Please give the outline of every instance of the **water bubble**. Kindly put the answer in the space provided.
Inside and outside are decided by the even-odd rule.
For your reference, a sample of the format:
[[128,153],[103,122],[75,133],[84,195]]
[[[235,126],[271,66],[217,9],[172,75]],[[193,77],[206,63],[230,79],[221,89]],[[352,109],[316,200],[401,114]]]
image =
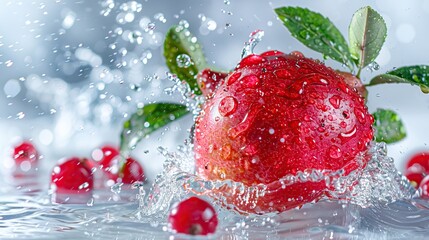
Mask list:
[[188,21],[184,20],[180,20],[179,25],[180,26],[186,29],[187,28],[189,28],[189,24]]
[[40,131],[39,135],[39,139],[42,144],[47,146],[51,144],[53,141],[54,137],[52,132],[48,129],[44,129]]
[[224,4],[226,5],[230,5],[230,0],[224,0]]
[[187,68],[192,65],[192,62],[190,56],[186,54],[181,54],[177,56],[176,59],[177,66],[181,68]]
[[246,42],[242,51],[241,58],[243,58],[252,54],[256,45],[261,41],[264,35],[264,31],[262,30],[256,30],[249,35],[249,40]]
[[14,79],[11,79],[7,81],[4,86],[4,91],[6,96],[12,98],[16,96],[20,93],[21,89],[20,82]]
[[214,20],[210,20],[208,21],[207,22],[207,27],[209,31],[214,31],[216,29],[217,25],[217,24]]
[[114,8],[115,7],[115,3],[114,0],[104,0],[100,2],[101,7],[103,8],[100,12],[100,14],[104,16],[108,16]]
[[154,15],[154,19],[155,19],[163,23],[166,23],[167,21],[163,13],[158,13]]
[[124,24],[129,23],[134,21],[135,17],[134,13],[132,12],[121,12],[117,15],[116,20],[116,22],[120,24]]
[[64,18],[62,23],[62,27],[65,29],[69,29],[74,25],[76,17],[76,15],[73,11],[69,11]]
[[120,5],[120,10],[124,11],[137,12],[141,12],[142,8],[142,4],[135,1],[131,1],[124,3]]

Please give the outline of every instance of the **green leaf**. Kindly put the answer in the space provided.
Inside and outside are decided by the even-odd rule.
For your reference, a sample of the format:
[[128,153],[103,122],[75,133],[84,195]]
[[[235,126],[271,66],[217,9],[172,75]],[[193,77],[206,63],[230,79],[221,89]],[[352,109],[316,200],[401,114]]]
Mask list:
[[414,66],[410,66],[402,67],[392,71],[387,72],[386,74],[382,74],[374,77],[367,86],[371,86],[379,84],[390,83],[406,83],[416,85],[420,87],[423,93],[429,93],[429,66],[425,65],[418,65]]
[[156,103],[150,104],[138,109],[124,124],[121,134],[121,141],[120,146],[121,152],[123,156],[127,156],[131,150],[133,150],[140,141],[151,133],[173,121],[189,113],[186,106],[178,104],[168,103]]
[[374,119],[375,136],[375,140],[378,142],[394,143],[406,137],[406,133],[405,128],[400,118],[394,111],[387,109],[377,109],[377,111],[373,113]]
[[380,14],[371,8],[372,7],[367,6],[360,9],[353,15],[349,28],[349,38],[350,44],[349,48],[352,56],[356,61],[357,66],[361,69],[365,67],[369,64],[373,62],[378,55],[384,43],[385,39],[387,35],[387,27],[384,20]]
[[196,37],[183,25],[179,25],[171,27],[166,35],[164,43],[164,57],[165,57],[167,66],[172,73],[177,75],[178,78],[187,82],[196,94],[201,95],[201,90],[200,90],[196,80],[196,76],[198,72],[206,68],[207,64],[201,46],[198,42]]
[[325,57],[329,57],[346,65],[353,71],[353,61],[350,54],[348,46],[344,38],[340,32],[329,19],[324,17],[320,14],[304,8],[296,7],[283,7],[275,9],[276,13],[285,26],[286,26],[293,36],[306,46],[318,52],[322,53]]

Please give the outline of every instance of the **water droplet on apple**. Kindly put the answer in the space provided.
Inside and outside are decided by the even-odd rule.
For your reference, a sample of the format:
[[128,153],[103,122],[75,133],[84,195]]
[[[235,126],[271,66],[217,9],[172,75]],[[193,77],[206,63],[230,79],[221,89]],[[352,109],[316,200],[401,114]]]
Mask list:
[[231,96],[227,96],[220,101],[218,108],[220,114],[225,117],[232,114],[236,111],[238,103],[236,99],[235,98]]
[[342,155],[341,149],[338,147],[333,145],[333,147],[332,145],[329,149],[329,156],[332,158],[337,159],[341,157]]
[[330,99],[329,97],[329,101],[334,108],[337,109],[340,107],[341,99],[342,98],[337,95],[332,96]]

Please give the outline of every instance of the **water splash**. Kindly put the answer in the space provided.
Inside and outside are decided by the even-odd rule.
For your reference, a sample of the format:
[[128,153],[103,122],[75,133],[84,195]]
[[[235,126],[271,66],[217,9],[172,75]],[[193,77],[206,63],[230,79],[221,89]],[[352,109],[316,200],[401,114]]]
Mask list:
[[[166,159],[163,172],[157,178],[151,189],[140,197],[140,215],[145,216],[156,216],[160,218],[165,217],[168,209],[173,200],[179,201],[189,194],[194,194],[208,197],[219,206],[223,206],[236,212],[247,214],[245,209],[254,208],[259,200],[272,193],[286,188],[291,185],[299,183],[324,181],[328,187],[325,200],[335,200],[347,204],[354,204],[360,207],[364,208],[387,204],[404,199],[410,199],[416,195],[416,191],[394,166],[393,160],[386,155],[385,144],[373,143],[368,154],[359,157],[371,157],[365,168],[360,168],[345,176],[343,169],[337,171],[312,169],[285,176],[277,181],[267,185],[260,184],[249,187],[239,182],[228,180],[208,181],[194,174],[192,146],[188,145],[182,148],[177,152],[170,152],[160,149]],[[363,161],[359,161],[361,165],[363,167]],[[233,204],[230,199],[234,199]]]
[[201,107],[205,100],[205,96],[195,94],[194,92],[186,81],[181,80],[174,74],[167,72],[167,79],[175,84],[171,87],[164,89],[164,91],[167,95],[171,95],[176,92],[178,92],[182,97],[188,110],[194,115],[195,119],[199,114],[201,110]]
[[243,58],[249,55],[253,54],[254,49],[257,44],[261,41],[264,36],[264,31],[262,30],[256,30],[249,35],[249,40],[246,42],[242,51],[241,58]]

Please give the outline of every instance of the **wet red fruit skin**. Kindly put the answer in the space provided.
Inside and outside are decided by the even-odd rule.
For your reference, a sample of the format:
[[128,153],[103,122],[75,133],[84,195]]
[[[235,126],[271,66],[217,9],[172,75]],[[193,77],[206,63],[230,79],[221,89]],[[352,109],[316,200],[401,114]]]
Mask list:
[[429,176],[426,176],[421,182],[419,186],[421,195],[420,197],[424,199],[429,199]]
[[169,225],[171,229],[177,233],[180,233],[194,235],[207,235],[215,232],[218,224],[218,220],[216,212],[212,206],[207,202],[199,198],[195,197],[191,197],[183,201],[172,206],[168,219]]
[[125,184],[131,184],[138,181],[144,181],[145,177],[143,168],[139,162],[132,158],[127,158],[124,166],[123,167],[122,171],[120,171],[118,177],[121,178],[121,182]]
[[29,161],[32,165],[36,163],[39,159],[39,155],[37,150],[32,143],[27,141],[24,141],[14,147],[12,156],[15,161],[16,164],[18,165],[25,161]]
[[63,193],[72,194],[79,194],[90,193],[93,189],[93,176],[90,168],[86,165],[87,159],[74,157],[70,158],[61,160],[53,169],[51,175],[51,189],[56,193],[65,194]]
[[354,75],[348,72],[336,71],[339,75],[343,77],[346,84],[352,88],[352,90],[353,90],[357,91],[360,95],[362,97],[365,99],[367,98],[368,94],[368,92],[361,80]]
[[228,74],[227,73],[219,72],[214,71],[210,69],[203,69],[197,76],[197,82],[204,96],[208,97],[209,98],[213,94],[217,87],[217,86],[221,85]]
[[419,171],[427,173],[429,172],[429,152],[419,152],[411,157],[407,162],[406,165],[406,169],[414,168],[414,171]]
[[[334,170],[345,169],[345,175],[358,168],[359,164],[355,160],[357,155],[366,151],[368,144],[373,138],[373,117],[369,114],[362,98],[345,83],[343,78],[334,71],[321,63],[304,57],[300,54],[285,54],[278,51],[270,51],[259,55],[251,55],[244,58],[233,72],[229,74],[224,83],[217,88],[212,98],[208,100],[196,122],[194,149],[196,161],[196,173],[206,179],[211,180],[230,179],[250,186],[261,183],[265,184],[278,185],[277,180],[289,174],[295,175],[300,171],[315,169],[324,170]],[[256,206],[241,201],[234,193],[226,200],[238,206],[239,210],[252,213],[280,212],[303,204],[318,199],[326,188],[326,184],[321,181],[296,183],[266,194],[257,198],[250,198],[250,202],[256,202]]]
[[119,151],[117,148],[107,145],[102,147],[101,146],[101,150],[103,154],[101,161],[100,160],[100,165],[103,166],[108,166],[115,157],[119,155]]

